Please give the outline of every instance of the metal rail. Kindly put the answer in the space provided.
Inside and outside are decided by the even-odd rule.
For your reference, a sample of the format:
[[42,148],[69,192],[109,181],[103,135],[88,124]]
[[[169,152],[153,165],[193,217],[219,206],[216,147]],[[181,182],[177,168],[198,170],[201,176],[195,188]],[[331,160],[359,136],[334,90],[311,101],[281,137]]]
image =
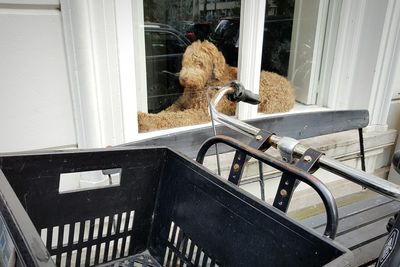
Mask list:
[[299,180],[309,185],[318,193],[322,200],[326,209],[327,217],[327,223],[325,228],[324,235],[334,240],[337,231],[338,223],[338,212],[336,203],[331,193],[324,183],[312,175],[290,164],[281,161],[266,155],[265,153],[252,147],[242,143],[231,137],[221,135],[217,135],[206,140],[200,148],[196,161],[203,164],[206,153],[210,147],[218,143],[222,143],[241,151],[248,155],[285,173],[289,173],[294,176],[294,178]]
[[[319,158],[319,166],[322,168],[372,190],[395,200],[400,201],[400,186],[383,179],[348,166],[324,155]],[[221,88],[214,96],[209,103],[211,112],[213,112],[213,119],[232,129],[252,137],[256,136],[260,129],[232,117],[227,116],[218,112],[216,108],[218,104],[225,95],[231,94],[235,91],[231,86],[227,86]],[[281,144],[288,141],[293,142],[292,138],[285,138],[273,135],[269,138],[268,143],[277,149],[279,143]],[[308,148],[302,144],[298,144],[293,147],[292,155],[296,158],[300,158]]]

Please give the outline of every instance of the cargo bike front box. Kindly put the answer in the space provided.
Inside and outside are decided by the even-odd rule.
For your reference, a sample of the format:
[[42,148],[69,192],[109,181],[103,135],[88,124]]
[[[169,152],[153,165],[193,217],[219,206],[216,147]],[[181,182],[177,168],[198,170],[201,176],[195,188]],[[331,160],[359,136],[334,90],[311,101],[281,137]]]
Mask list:
[[[201,165],[167,148],[117,148],[104,150],[47,152],[24,154],[9,154],[0,156],[0,232],[1,236],[0,249],[15,251],[16,258],[3,256],[3,264],[23,266],[206,266],[348,266],[351,261],[351,253],[327,237],[321,236],[303,227],[278,210],[266,204],[213,174]],[[120,185],[89,190],[59,192],[60,174],[95,170],[120,170]]]

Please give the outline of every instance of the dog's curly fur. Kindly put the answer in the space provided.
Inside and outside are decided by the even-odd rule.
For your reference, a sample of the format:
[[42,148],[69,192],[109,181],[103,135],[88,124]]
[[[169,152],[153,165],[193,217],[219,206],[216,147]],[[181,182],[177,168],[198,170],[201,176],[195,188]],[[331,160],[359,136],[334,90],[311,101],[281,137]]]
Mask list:
[[[191,44],[186,50],[183,56],[182,65],[179,78],[180,83],[184,87],[184,91],[177,101],[165,110],[156,114],[138,113],[139,131],[144,132],[160,129],[169,128],[202,123],[209,121],[208,106],[206,94],[207,87],[224,85],[233,80],[237,80],[237,68],[227,65],[224,57],[220,51],[211,43],[207,41],[198,41]],[[269,113],[284,112],[288,111],[293,107],[295,100],[294,91],[289,81],[285,78],[277,74],[265,71],[261,71],[260,80],[260,88],[259,92],[261,102],[259,106],[259,112]],[[225,99],[219,103],[219,111],[229,115],[234,115],[236,108],[236,104]]]

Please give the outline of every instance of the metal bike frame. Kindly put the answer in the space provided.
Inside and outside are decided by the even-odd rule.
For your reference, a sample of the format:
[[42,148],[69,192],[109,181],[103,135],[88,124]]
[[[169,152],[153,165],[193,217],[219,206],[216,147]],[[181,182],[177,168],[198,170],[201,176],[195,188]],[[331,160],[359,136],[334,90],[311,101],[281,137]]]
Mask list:
[[[340,176],[388,197],[398,201],[400,200],[400,186],[383,179],[359,170],[355,169],[329,157],[322,155],[319,159],[318,163],[320,167]],[[232,129],[252,137],[256,136],[260,129],[229,116],[219,113],[216,108],[218,104],[224,96],[233,93],[234,89],[229,86],[220,89],[210,101],[210,110],[213,114],[213,119],[223,124]],[[293,142],[293,138],[281,137],[273,135],[268,139],[268,143],[275,148],[278,148],[278,142],[280,146]],[[299,143],[292,147],[292,156],[299,159],[304,153],[309,148]]]

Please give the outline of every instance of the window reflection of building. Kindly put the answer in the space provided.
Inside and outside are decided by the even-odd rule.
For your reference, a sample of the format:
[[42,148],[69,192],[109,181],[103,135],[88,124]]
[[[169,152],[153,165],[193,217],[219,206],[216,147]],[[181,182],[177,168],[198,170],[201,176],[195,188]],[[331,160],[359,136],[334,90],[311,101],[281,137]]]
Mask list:
[[[240,10],[241,0],[236,0],[232,1],[226,0],[178,0],[166,1],[144,0],[144,5],[145,19],[148,21],[170,24],[174,24],[178,21],[191,21],[196,22],[203,21],[214,22],[222,17],[240,17]],[[294,5],[294,0],[267,0],[266,15],[270,16],[287,15],[292,12]]]
[[150,21],[168,24],[172,24],[178,21],[207,21],[212,22],[223,16],[240,16],[240,0],[231,1],[221,0],[180,0],[166,1],[144,0],[144,7],[145,17]]

